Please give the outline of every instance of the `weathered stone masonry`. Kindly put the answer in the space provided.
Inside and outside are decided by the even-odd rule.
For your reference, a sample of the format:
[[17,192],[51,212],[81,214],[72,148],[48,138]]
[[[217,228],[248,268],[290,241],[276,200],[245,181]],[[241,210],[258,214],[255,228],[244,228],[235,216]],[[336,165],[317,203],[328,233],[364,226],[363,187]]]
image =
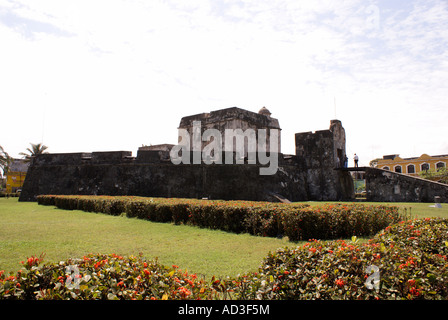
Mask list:
[[[448,185],[434,182],[376,168],[341,168],[346,151],[345,145],[346,141],[345,131],[339,120],[332,120],[329,129],[295,134],[295,155],[278,154],[278,169],[275,175],[260,175],[260,164],[204,164],[173,164],[170,159],[170,149],[174,146],[168,144],[139,148],[137,156],[133,157],[131,151],[53,154],[43,154],[33,159],[28,171],[19,201],[35,201],[37,195],[44,194],[122,195],[221,199],[225,200],[292,201],[333,201],[354,199],[353,182],[349,171],[365,171],[367,197],[367,201],[406,202],[433,202],[435,197],[440,197],[440,202],[448,202]],[[182,118],[179,128],[191,130],[193,121],[201,121],[203,125],[202,130],[213,128],[223,132],[227,129],[280,129],[278,122],[267,109],[263,108],[258,114],[237,108],[231,108]]]
[[403,174],[377,168],[366,168],[365,172],[367,200],[370,201],[408,202],[434,202],[436,197],[440,197],[440,201],[447,203],[448,201],[448,185]]
[[345,140],[346,140],[344,128],[339,120],[331,120],[330,130],[322,130],[314,132],[297,133],[295,136],[296,156],[302,163],[303,172],[307,193],[312,200],[328,200],[353,199],[353,181],[350,175],[342,171],[335,171],[334,169],[341,166],[343,158],[346,154]]
[[[345,133],[340,121],[332,121],[329,130],[296,134],[296,155],[286,155],[278,153],[278,171],[273,175],[259,175],[260,164],[171,164],[169,150],[151,150],[140,148],[135,158],[130,151],[56,154],[44,154],[34,158],[29,168],[19,201],[34,201],[39,194],[125,195],[166,197],[204,198],[229,200],[236,199],[240,200],[275,201],[286,199],[293,201],[322,200],[353,200],[353,183],[349,172],[334,171],[341,153],[345,155]],[[270,117],[270,112],[264,108],[258,114],[237,108],[229,108],[212,113],[182,118],[180,127],[188,127],[190,121],[200,118],[209,119],[204,127],[225,128],[279,128],[277,120]]]

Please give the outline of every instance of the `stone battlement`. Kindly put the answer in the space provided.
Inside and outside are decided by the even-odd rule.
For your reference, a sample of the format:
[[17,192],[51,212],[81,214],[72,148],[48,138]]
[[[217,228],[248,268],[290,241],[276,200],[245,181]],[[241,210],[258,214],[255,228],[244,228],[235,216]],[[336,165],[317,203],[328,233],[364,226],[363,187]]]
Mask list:
[[94,164],[105,163],[113,164],[120,163],[130,160],[132,160],[132,151],[112,151],[110,152],[96,152],[88,153],[84,152],[76,153],[51,153],[39,155],[39,156],[34,158],[32,162],[32,166],[53,165],[78,165],[90,163]]
[[[345,134],[339,121],[331,121],[330,130],[325,130],[323,134],[307,135],[296,135],[296,155],[286,155],[280,152],[280,135],[273,134],[272,144],[279,146],[271,149],[266,145],[265,151],[260,153],[246,149],[243,153],[222,148],[221,159],[227,159],[221,163],[210,163],[208,157],[216,157],[215,153],[205,153],[206,160],[190,151],[190,162],[176,164],[171,161],[170,150],[175,146],[168,144],[140,147],[135,158],[130,151],[117,151],[107,152],[43,154],[34,158],[29,168],[19,201],[34,201],[37,195],[42,194],[126,195],[164,197],[204,198],[230,200],[278,201],[279,198],[294,201],[321,200],[350,200],[354,198],[353,183],[349,173],[334,170],[339,152],[345,152]],[[195,129],[194,122],[201,121],[201,130],[214,129],[223,134],[227,129],[245,131],[249,129],[259,132],[266,130],[266,142],[271,142],[268,129],[280,130],[278,120],[271,117],[271,112],[264,107],[257,113],[237,108],[231,108],[185,117],[181,119],[179,128],[190,132]],[[261,175],[261,168],[269,167],[265,160],[259,161],[262,154],[272,160],[278,166],[273,174]],[[199,163],[192,159],[202,159]]]
[[[146,150],[142,149],[137,151],[137,156],[133,157],[131,151],[118,151],[96,152],[86,153],[88,152],[76,153],[53,153],[43,154],[33,158],[32,165],[35,166],[56,166],[61,165],[65,166],[70,165],[109,164],[142,164],[165,163],[172,165],[174,165],[171,161],[170,152],[165,150]],[[297,163],[297,157],[294,155],[285,155],[280,153],[278,156],[278,163],[280,164]],[[237,156],[237,152],[229,152],[232,154],[233,161],[236,165]],[[190,163],[193,163],[194,152],[190,152]],[[245,157],[242,164],[252,164],[248,162],[248,157]],[[224,160],[227,152],[223,152],[222,156]]]

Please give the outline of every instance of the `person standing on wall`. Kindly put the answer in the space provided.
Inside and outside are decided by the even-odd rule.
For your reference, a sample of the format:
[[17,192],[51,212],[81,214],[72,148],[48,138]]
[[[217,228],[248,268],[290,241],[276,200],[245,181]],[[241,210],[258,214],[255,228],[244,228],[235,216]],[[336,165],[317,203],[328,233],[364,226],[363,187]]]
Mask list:
[[359,158],[355,152],[354,157],[354,166],[357,167],[358,167],[358,162]]

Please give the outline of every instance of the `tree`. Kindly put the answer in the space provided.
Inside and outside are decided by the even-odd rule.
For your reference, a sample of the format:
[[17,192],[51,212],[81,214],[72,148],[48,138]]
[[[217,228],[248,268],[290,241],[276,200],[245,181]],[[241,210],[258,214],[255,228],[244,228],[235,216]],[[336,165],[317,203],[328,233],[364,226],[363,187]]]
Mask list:
[[12,160],[12,156],[11,158],[6,151],[5,152],[2,146],[0,146],[0,168],[2,169],[4,176],[8,171],[8,169],[10,164]]
[[36,144],[30,143],[31,145],[31,149],[29,148],[26,149],[28,153],[21,152],[20,155],[24,156],[25,161],[27,162],[31,161],[31,158],[38,155],[48,153],[48,152],[44,151],[49,148],[41,143]]
[[445,168],[439,168],[436,170],[426,170],[419,173],[419,176],[422,178],[446,184],[448,184],[448,170]]
[[377,158],[372,160],[369,162],[370,167],[377,167],[378,161],[383,159],[381,158]]

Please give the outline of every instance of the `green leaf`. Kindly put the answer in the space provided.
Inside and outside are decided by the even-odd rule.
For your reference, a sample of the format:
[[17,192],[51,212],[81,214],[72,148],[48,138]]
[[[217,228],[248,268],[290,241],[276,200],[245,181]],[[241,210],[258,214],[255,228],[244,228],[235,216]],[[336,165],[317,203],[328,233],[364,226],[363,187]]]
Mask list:
[[87,283],[91,278],[91,276],[90,275],[86,275],[81,279]]
[[427,276],[428,280],[433,283],[434,282],[436,281],[436,276],[430,273],[428,273]]
[[119,300],[117,296],[111,293],[108,293],[107,297],[109,301],[110,300]]

